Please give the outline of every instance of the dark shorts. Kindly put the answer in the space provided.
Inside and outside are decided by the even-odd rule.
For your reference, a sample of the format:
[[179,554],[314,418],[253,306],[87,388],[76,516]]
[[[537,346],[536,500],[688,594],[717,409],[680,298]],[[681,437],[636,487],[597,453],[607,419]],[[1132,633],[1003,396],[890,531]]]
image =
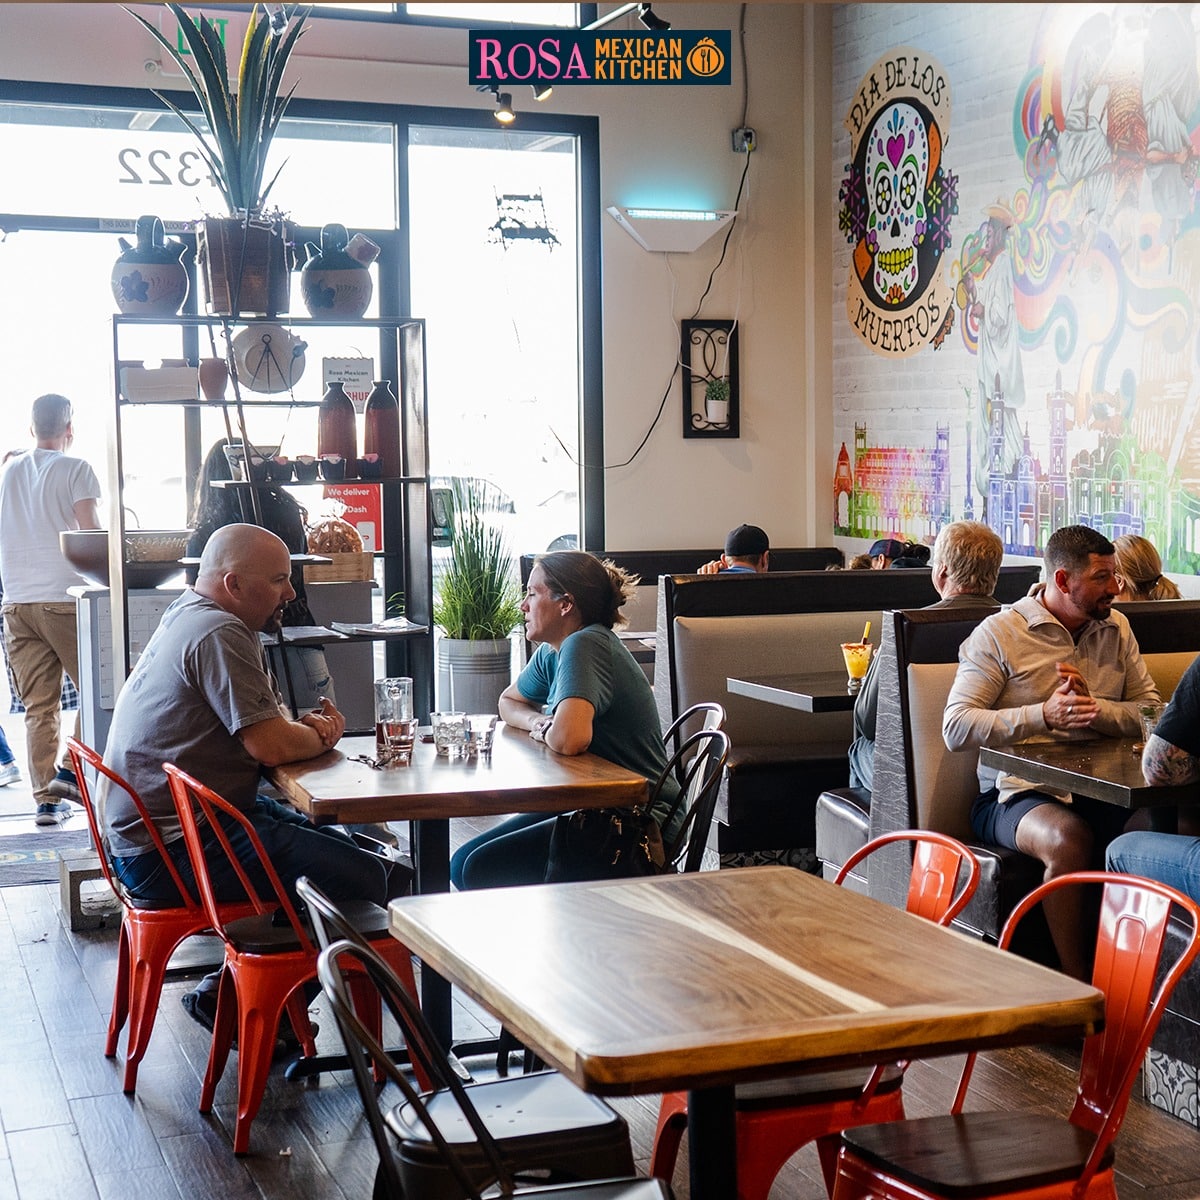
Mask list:
[[[1021,820],[1027,813],[1044,804],[1064,804],[1061,800],[1035,791],[1025,792],[1003,803],[998,802],[998,789],[992,789],[976,798],[972,805],[970,817],[973,831],[983,842],[1016,850],[1016,830]],[[1076,796],[1068,807],[1086,821],[1093,831],[1101,868],[1106,845],[1122,832],[1131,814],[1125,809],[1083,796]]]

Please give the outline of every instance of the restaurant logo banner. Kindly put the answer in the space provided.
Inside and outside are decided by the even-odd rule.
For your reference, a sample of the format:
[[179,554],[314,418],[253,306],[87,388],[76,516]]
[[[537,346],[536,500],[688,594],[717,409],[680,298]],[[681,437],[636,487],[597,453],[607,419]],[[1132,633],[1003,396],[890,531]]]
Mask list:
[[549,29],[515,31],[469,30],[469,82],[474,85],[529,83],[600,85],[729,85],[731,81],[730,51],[731,37],[729,30],[644,32],[570,31]]
[[839,228],[853,248],[847,300],[847,319],[863,342],[882,357],[908,357],[931,344],[938,349],[956,320],[952,292],[942,272],[942,256],[951,244],[951,219],[958,212],[957,177],[944,166],[943,147],[948,139],[951,107],[949,81],[939,62],[920,50],[899,46],[880,58],[863,76],[844,121],[851,138],[850,156],[839,191]]

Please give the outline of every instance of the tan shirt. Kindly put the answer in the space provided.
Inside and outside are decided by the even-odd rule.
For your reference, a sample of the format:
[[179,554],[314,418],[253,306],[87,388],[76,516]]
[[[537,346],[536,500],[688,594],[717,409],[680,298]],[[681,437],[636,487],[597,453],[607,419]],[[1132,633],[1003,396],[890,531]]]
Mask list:
[[[1036,597],[1024,597],[1013,606],[984,620],[959,648],[959,666],[943,717],[943,738],[951,751],[1038,741],[1085,740],[1099,735],[1128,736],[1139,734],[1138,704],[1160,699],[1125,616],[1115,611],[1104,621],[1090,621],[1080,632],[1078,641]],[[1101,710],[1089,730],[1070,732],[1050,729],[1045,723],[1041,704],[1062,684],[1055,665],[1062,661],[1076,666]],[[1000,773],[981,764],[977,769],[981,793],[998,787],[1001,802],[1030,789],[1068,799],[1070,794]]]

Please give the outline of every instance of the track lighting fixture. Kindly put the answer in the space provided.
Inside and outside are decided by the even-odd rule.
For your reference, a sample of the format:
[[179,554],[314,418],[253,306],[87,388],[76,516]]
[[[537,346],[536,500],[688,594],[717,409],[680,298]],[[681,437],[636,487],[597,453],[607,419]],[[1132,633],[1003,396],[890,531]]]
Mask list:
[[547,99],[552,95],[553,87],[551,84],[542,82],[531,84],[531,90],[533,94],[535,101],[541,102]]
[[603,27],[635,11],[641,24],[648,30],[661,31],[672,28],[670,22],[657,17],[652,11],[651,3],[626,3],[599,17],[590,23],[581,27],[581,31],[589,31]]
[[497,106],[494,116],[498,123],[506,126],[512,124],[516,118],[515,112],[512,108],[512,98],[511,93],[501,92],[498,82],[490,84],[478,84],[475,91],[491,93],[495,99]]
[[638,8],[638,19],[645,28],[652,31],[663,31],[671,28],[671,23],[658,17],[654,14],[650,3],[639,3]]

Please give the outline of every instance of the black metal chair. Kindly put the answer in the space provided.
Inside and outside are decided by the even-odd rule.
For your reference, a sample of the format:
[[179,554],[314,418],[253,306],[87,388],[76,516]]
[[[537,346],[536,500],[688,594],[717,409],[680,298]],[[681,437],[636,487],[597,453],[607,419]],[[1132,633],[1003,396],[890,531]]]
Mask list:
[[[306,906],[322,951],[317,972],[342,1036],[380,1160],[373,1194],[374,1200],[460,1200],[498,1184],[502,1196],[509,1196],[536,1171],[538,1184],[572,1183],[571,1188],[521,1189],[521,1195],[552,1195],[558,1200],[653,1200],[670,1194],[633,1178],[634,1166],[626,1122],[603,1101],[580,1091],[562,1075],[549,1071],[464,1085],[416,1004],[386,962],[353,929],[334,904],[304,877],[296,885]],[[355,1008],[348,981],[364,971],[404,1035],[411,1061],[422,1065],[435,1085],[422,1095],[365,1025]],[[401,1103],[383,1105],[373,1082],[371,1063],[402,1091]]]

